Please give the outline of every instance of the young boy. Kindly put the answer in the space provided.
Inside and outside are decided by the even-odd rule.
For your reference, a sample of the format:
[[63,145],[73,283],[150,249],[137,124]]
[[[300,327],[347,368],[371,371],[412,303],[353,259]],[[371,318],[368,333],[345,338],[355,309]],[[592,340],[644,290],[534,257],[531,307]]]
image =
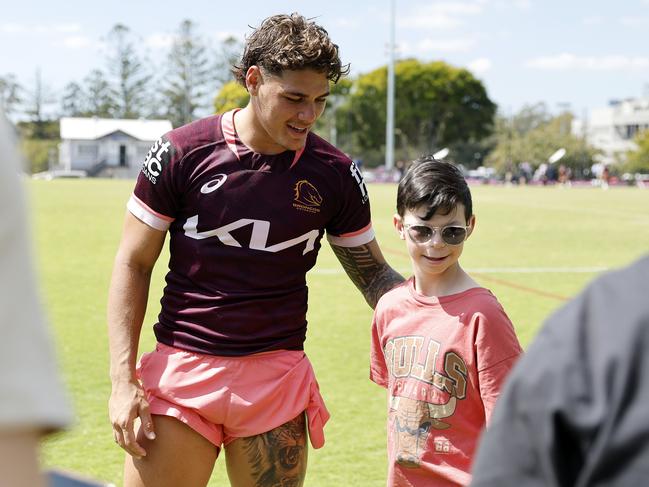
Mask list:
[[470,481],[470,465],[480,432],[487,423],[505,377],[521,352],[512,324],[493,294],[476,283],[458,264],[464,242],[471,234],[475,226],[470,190],[460,172],[451,164],[425,157],[415,161],[399,184],[394,225],[401,238],[405,240],[413,267],[413,277],[381,298],[376,307],[372,326],[371,379],[389,390],[388,421],[388,486],[426,486],[467,485]]

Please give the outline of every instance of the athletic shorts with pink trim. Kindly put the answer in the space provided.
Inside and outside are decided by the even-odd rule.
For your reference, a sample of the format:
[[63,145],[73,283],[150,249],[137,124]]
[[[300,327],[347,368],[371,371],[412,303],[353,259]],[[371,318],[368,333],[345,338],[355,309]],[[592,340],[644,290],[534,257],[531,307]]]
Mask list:
[[320,448],[325,444],[323,428],[330,416],[326,408],[311,364],[303,351],[282,350],[237,357],[215,356],[191,352],[158,343],[155,351],[142,355],[137,371],[146,393],[152,414],[171,416],[183,422],[219,448],[237,438],[253,436],[269,431],[293,419],[306,410],[309,436],[313,448]]

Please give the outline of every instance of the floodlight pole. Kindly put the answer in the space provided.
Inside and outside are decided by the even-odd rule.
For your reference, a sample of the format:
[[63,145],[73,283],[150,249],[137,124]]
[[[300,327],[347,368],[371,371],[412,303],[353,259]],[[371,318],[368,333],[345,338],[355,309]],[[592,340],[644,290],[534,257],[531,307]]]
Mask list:
[[395,46],[395,4],[396,0],[390,0],[390,30],[388,71],[387,88],[387,103],[386,126],[386,141],[385,164],[386,169],[392,169],[394,165],[394,93],[395,77],[394,68]]

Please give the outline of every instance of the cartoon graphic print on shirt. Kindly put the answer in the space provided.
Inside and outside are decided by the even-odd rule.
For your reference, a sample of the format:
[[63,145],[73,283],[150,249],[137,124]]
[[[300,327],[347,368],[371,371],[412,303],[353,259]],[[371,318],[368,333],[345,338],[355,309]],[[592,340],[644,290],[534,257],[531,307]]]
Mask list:
[[[447,420],[456,412],[457,401],[466,398],[467,372],[466,362],[456,353],[450,350],[445,353],[443,373],[435,370],[441,344],[433,339],[422,336],[400,336],[390,340],[385,344],[384,352],[389,373],[394,387],[391,392],[389,421],[393,438],[394,457],[397,463],[406,468],[418,468],[421,464],[421,455],[425,450],[431,431],[448,429],[452,424]],[[450,451],[450,444],[443,438],[435,438],[435,451],[442,453]],[[425,360],[422,364],[420,359],[424,343],[426,343]],[[444,396],[448,396],[447,400],[440,399]]]

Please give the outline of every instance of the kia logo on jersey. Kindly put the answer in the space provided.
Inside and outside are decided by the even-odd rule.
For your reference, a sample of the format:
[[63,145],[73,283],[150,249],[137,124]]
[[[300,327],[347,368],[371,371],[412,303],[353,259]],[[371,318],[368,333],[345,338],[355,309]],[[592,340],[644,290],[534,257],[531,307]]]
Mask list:
[[186,236],[195,240],[199,240],[216,237],[225,245],[235,247],[244,247],[246,242],[239,242],[232,233],[240,228],[248,226],[252,227],[250,238],[246,248],[274,253],[305,243],[305,245],[302,255],[314,250],[316,242],[320,234],[319,230],[315,229],[291,239],[271,245],[268,244],[271,223],[268,221],[253,219],[243,218],[217,228],[210,229],[202,231],[198,231],[198,214],[188,218],[183,227]]
[[200,192],[204,194],[208,194],[211,193],[220,187],[225,182],[227,178],[227,174],[217,174],[215,178],[206,183],[201,187]]

